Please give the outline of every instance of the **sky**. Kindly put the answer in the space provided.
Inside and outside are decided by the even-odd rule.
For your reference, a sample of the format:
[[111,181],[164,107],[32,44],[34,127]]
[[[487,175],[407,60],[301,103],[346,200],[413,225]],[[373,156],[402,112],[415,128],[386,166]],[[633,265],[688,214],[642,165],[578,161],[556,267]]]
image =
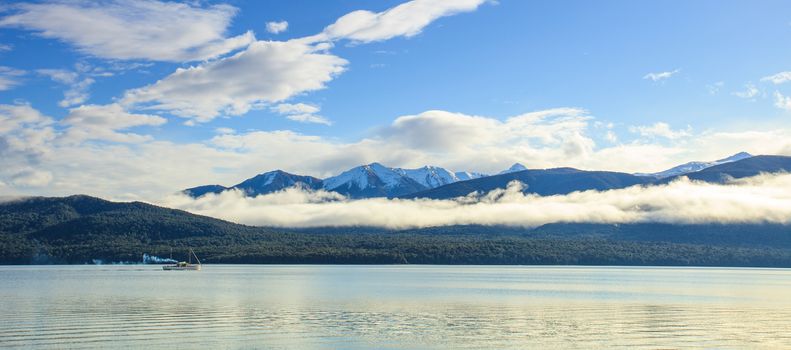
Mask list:
[[714,160],[742,151],[758,154],[791,154],[791,46],[785,44],[791,36],[791,4],[785,1],[519,1],[515,0],[311,1],[143,1],[0,2],[0,195],[66,195],[79,193],[124,200],[161,198],[185,188],[206,184],[232,185],[260,173],[276,169],[325,178],[357,165],[375,162],[397,167],[442,166],[454,171],[499,172],[517,161],[530,168],[567,167],[630,172],[655,172],[692,160]]

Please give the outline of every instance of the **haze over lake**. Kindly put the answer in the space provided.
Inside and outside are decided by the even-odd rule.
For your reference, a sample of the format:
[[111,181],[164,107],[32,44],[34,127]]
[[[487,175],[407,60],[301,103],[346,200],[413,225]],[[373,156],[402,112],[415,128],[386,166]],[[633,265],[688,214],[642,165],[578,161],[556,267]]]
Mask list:
[[664,268],[480,266],[421,266],[205,265],[202,272],[168,272],[155,265],[77,266],[0,266],[0,307],[4,314],[0,321],[0,348],[395,348],[699,348],[772,348],[791,347],[788,324],[791,314],[791,269]]

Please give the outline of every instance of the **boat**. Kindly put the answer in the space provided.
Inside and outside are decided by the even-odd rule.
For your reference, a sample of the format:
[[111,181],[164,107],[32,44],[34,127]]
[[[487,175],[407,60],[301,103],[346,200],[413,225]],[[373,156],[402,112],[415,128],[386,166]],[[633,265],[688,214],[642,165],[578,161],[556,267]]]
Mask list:
[[[194,252],[190,247],[188,257],[188,262],[178,262],[175,264],[162,266],[163,270],[194,270],[198,271],[201,270],[201,263],[197,256],[196,256]],[[195,257],[197,264],[192,264],[192,257]]]

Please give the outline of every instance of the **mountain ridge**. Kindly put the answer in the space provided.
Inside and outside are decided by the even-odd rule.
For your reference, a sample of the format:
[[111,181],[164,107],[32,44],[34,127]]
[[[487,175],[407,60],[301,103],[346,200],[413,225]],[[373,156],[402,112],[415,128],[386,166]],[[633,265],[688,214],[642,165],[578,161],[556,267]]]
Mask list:
[[[236,188],[249,197],[275,192],[295,186],[313,190],[334,191],[352,199],[380,197],[395,198],[423,198],[444,199],[466,195],[473,192],[487,192],[497,188],[505,188],[508,182],[516,180],[527,185],[526,193],[534,193],[542,195],[565,194],[575,191],[588,190],[605,190],[622,188],[634,185],[647,185],[655,183],[666,183],[681,176],[708,181],[721,181],[716,179],[727,175],[752,174],[791,170],[789,166],[772,166],[768,163],[745,165],[744,161],[754,159],[759,162],[769,156],[754,156],[744,151],[712,162],[689,162],[658,173],[646,174],[639,173],[633,174],[612,171],[582,170],[570,168],[530,169],[519,163],[495,175],[465,172],[452,172],[444,168],[430,165],[412,169],[389,167],[376,162],[358,166],[326,179],[297,175],[278,170],[263,173],[230,187],[219,185],[208,185],[189,188],[181,192],[196,198],[209,193],[217,193]],[[756,169],[752,170],[721,166],[735,164]],[[725,169],[723,174],[711,175],[718,169]]]

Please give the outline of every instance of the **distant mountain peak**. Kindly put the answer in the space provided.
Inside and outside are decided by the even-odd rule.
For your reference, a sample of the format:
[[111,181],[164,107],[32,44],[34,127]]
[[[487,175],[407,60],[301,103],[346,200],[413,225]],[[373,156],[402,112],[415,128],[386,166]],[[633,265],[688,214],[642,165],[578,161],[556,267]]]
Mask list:
[[528,168],[522,164],[520,163],[514,163],[511,167],[507,169],[500,172],[499,174],[505,174],[510,173],[527,170]]
[[645,176],[654,177],[658,179],[662,179],[691,173],[699,171],[722,164],[734,162],[753,157],[754,156],[746,152],[740,152],[731,156],[714,161],[710,161],[706,162],[702,161],[694,161],[679,165],[675,167],[656,173],[640,173],[634,174],[640,176]]
[[715,161],[716,162],[720,163],[731,162],[740,160],[753,157],[753,155],[749,153],[745,152],[740,152],[731,156]]

